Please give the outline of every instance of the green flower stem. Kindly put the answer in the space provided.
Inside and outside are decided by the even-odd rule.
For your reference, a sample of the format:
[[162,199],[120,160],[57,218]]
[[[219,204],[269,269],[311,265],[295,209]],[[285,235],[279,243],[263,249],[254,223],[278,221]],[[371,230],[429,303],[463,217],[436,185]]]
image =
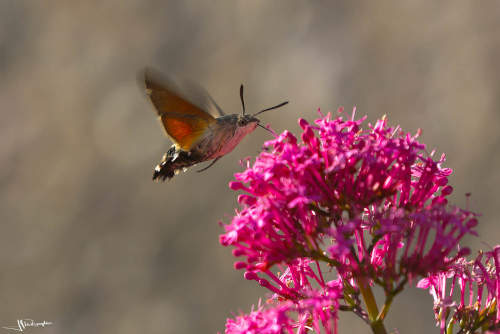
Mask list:
[[358,285],[361,293],[364,299],[367,309],[370,321],[375,321],[379,313],[378,306],[377,306],[375,298],[372,291],[366,278],[357,278]]
[[381,319],[378,319],[379,312],[377,304],[371,288],[366,278],[361,277],[356,279],[361,293],[365,302],[367,308],[369,320],[370,320],[370,325],[374,334],[387,334],[386,330]]
[[382,321],[384,320],[388,312],[393,300],[393,296],[391,294],[386,300],[385,304],[384,304],[380,313],[377,318],[377,320]]
[[383,322],[379,321],[374,321],[376,322],[372,322],[370,326],[374,334],[387,334],[387,332],[384,326]]
[[381,311],[378,316],[376,320],[384,321],[385,318],[392,304],[392,302],[395,296],[400,293],[403,289],[409,278],[405,277],[398,285],[396,288],[391,291],[386,291],[386,299]]
[[450,321],[447,326],[446,330],[446,334],[453,334],[453,331],[454,325],[453,321]]

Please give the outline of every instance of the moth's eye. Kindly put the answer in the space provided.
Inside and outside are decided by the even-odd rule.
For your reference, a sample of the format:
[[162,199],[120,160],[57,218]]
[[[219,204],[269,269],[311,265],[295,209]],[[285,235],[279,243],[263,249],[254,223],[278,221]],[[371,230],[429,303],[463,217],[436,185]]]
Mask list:
[[238,119],[238,126],[242,126],[246,125],[246,121],[244,119],[240,119],[239,121]]

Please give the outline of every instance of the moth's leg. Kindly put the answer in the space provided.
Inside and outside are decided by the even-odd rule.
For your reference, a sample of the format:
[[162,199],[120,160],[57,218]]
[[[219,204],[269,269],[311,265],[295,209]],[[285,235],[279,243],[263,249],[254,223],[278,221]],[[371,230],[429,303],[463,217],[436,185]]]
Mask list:
[[207,167],[202,168],[202,169],[197,171],[198,173],[202,172],[206,170],[215,164],[221,157],[218,157],[212,161]]

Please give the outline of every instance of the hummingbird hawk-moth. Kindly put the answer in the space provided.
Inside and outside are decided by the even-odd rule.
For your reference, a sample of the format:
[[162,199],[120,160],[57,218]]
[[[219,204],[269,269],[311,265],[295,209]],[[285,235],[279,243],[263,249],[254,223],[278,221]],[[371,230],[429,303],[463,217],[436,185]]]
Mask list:
[[[207,167],[203,168],[199,172],[206,170],[222,157],[232,151],[246,135],[254,131],[257,126],[268,129],[259,124],[260,120],[256,116],[263,112],[281,107],[288,103],[287,101],[273,107],[262,110],[252,115],[246,114],[243,96],[243,85],[240,86],[240,97],[242,105],[242,115],[234,114],[226,115],[205,90],[198,87],[195,89],[198,101],[194,103],[193,91],[183,91],[175,86],[172,82],[151,69],[146,69],[144,73],[144,80],[147,94],[150,98],[168,136],[172,140],[173,144],[163,157],[160,163],[154,169],[153,180],[163,180],[170,179],[180,171],[204,161],[213,160]],[[214,117],[209,111],[218,113],[220,117]]]

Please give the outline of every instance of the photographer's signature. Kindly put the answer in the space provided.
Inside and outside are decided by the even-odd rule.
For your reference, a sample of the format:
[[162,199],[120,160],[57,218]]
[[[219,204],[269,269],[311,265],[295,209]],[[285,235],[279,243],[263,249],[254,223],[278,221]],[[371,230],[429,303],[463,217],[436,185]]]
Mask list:
[[24,332],[27,328],[32,327],[45,327],[53,324],[52,322],[48,321],[37,322],[32,319],[21,319],[17,320],[17,326],[3,326],[2,328],[8,330],[20,332]]

